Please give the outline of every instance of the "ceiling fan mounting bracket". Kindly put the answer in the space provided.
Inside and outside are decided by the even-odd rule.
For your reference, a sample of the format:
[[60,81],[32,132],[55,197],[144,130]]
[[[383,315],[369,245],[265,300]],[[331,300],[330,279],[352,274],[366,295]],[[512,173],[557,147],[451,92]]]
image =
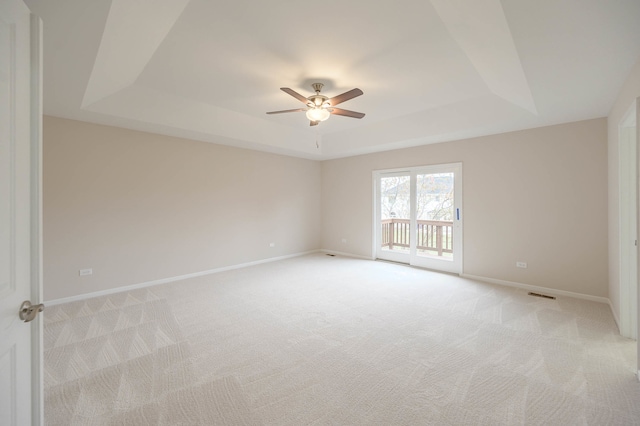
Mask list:
[[307,98],[310,102],[307,105],[311,108],[315,108],[326,107],[330,106],[328,102],[329,98],[319,94],[324,84],[320,83],[313,83],[312,86],[316,93],[315,95],[312,95]]

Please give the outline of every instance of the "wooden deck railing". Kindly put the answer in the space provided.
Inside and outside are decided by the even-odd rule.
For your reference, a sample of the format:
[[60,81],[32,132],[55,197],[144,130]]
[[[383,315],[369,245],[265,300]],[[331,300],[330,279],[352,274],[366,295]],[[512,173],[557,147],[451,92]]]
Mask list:
[[[453,221],[445,221],[417,220],[417,250],[423,250],[436,251],[438,256],[443,256],[443,253],[453,253]],[[393,218],[393,219],[382,220],[382,247],[388,247],[391,251],[395,247],[409,248],[410,220]]]

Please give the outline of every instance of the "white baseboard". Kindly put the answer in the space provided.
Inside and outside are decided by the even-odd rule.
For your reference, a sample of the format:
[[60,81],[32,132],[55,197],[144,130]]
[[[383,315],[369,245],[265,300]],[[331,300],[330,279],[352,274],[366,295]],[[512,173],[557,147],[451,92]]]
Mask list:
[[[127,291],[203,276],[231,270],[243,268],[301,256],[320,252],[342,256],[366,260],[376,260],[372,257],[358,255],[350,253],[326,249],[315,250],[270,258],[208,270],[129,285],[63,298],[56,299],[45,301],[46,305],[50,306],[107,295]],[[460,274],[461,277],[505,286],[518,288],[536,292],[577,298],[592,301],[609,304],[615,320],[619,327],[619,321],[608,298],[594,296],[578,293],[536,286],[520,283],[490,278],[468,274]]]
[[620,319],[619,321],[618,315],[615,311],[611,301],[610,299],[607,299],[609,306],[615,321],[619,331],[620,331]]
[[348,257],[366,260],[374,260],[374,258],[370,257],[353,254],[349,253],[332,250],[326,249],[322,249],[318,251],[325,253]]
[[44,302],[46,306],[50,306],[112,294],[127,291],[163,284],[217,273],[277,261],[301,256],[319,252],[319,249],[310,251],[270,258],[208,270],[188,274],[166,278],[130,285],[73,296],[46,301]]
[[490,278],[467,274],[460,274],[461,277],[505,286],[518,288],[539,293],[561,296],[565,296],[575,298],[609,304],[610,306],[610,302],[608,298],[595,296],[567,291],[531,285],[515,282]]

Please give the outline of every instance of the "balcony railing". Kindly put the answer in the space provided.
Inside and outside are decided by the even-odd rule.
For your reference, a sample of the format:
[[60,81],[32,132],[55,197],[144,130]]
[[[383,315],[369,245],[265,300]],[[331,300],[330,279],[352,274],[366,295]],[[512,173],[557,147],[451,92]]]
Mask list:
[[[420,250],[436,252],[438,256],[443,256],[443,253],[453,253],[453,221],[417,220],[417,249]],[[394,247],[409,248],[410,224],[410,219],[401,219],[393,218],[380,221],[382,224],[382,248],[387,247],[393,251]]]

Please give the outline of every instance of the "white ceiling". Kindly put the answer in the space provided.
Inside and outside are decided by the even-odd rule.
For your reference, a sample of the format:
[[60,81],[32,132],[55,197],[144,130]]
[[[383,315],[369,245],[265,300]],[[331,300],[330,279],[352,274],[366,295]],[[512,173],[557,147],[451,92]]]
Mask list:
[[[24,0],[44,22],[44,102],[45,114],[315,159],[326,159],[606,116],[631,69],[640,56],[640,0],[397,0],[390,2],[327,0],[319,3],[291,0],[252,1],[176,0]],[[332,97],[358,86],[365,94],[341,105],[345,109],[367,113],[362,120],[336,116],[312,128],[302,112],[267,116],[264,112],[304,107],[300,102],[278,89],[287,86],[308,97],[313,82],[324,82],[323,94]]]

